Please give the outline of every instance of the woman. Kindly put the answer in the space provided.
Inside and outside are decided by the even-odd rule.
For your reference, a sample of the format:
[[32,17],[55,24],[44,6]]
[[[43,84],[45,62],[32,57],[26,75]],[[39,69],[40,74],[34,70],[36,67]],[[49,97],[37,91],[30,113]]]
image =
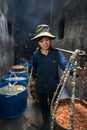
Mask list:
[[[60,80],[59,75],[59,66],[63,71],[68,65],[68,64],[62,52],[51,47],[51,40],[54,40],[56,37],[49,32],[49,26],[44,24],[40,25],[38,25],[35,32],[35,36],[30,40],[35,40],[38,44],[39,48],[34,52],[33,57],[33,66],[32,77],[35,78],[36,78],[36,82],[35,91],[37,93],[42,112],[44,123],[46,127],[42,127],[41,130],[48,130],[50,129],[48,124],[50,115],[50,104],[53,97],[53,95]],[[73,74],[73,68],[71,68],[70,73]]]

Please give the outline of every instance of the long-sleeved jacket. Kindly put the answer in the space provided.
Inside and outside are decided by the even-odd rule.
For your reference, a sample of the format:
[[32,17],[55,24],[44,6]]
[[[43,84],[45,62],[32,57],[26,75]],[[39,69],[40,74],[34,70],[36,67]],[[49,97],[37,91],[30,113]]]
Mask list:
[[[51,94],[51,93],[53,94],[56,89],[57,85],[58,84],[60,79],[59,76],[59,66],[62,70],[66,70],[65,69],[68,65],[68,64],[62,52],[53,48],[50,48],[50,50],[47,56],[41,53],[40,49],[38,49],[38,50],[34,52],[33,57],[33,68],[32,75],[33,77],[37,77],[36,84],[36,92],[40,94]],[[73,68],[71,71],[73,72]]]

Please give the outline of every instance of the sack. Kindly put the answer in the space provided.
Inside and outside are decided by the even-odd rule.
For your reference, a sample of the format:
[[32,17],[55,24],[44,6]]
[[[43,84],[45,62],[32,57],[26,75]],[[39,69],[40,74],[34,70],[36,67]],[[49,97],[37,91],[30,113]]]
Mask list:
[[38,99],[38,97],[35,91],[36,82],[36,78],[35,78],[31,76],[29,80],[29,97],[33,99]]

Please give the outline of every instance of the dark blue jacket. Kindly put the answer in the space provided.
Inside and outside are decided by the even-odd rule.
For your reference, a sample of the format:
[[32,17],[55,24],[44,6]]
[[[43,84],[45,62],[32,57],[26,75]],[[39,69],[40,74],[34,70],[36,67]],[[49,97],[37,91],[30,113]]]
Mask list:
[[[34,52],[33,57],[33,68],[32,75],[33,77],[37,77],[36,84],[36,92],[40,94],[51,94],[51,93],[53,94],[56,89],[57,85],[58,84],[60,79],[59,76],[59,67],[63,70],[65,70],[66,67],[68,67],[68,64],[62,52],[58,50],[51,48],[50,49],[50,50],[47,56],[41,53],[39,48],[38,50]],[[71,71],[73,71],[72,69]]]

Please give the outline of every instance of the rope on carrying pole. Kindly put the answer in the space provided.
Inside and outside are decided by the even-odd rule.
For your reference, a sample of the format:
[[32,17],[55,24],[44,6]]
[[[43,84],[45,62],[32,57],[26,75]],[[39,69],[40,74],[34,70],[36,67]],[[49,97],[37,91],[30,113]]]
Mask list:
[[75,84],[76,74],[76,70],[74,70],[74,72],[72,81],[71,85],[72,87],[72,92],[71,103],[71,107],[70,118],[71,128],[69,129],[74,130],[74,124],[73,126],[74,122],[74,113],[75,99]]
[[[55,114],[58,108],[59,102],[60,97],[65,86],[69,75],[70,73],[70,69],[73,65],[75,69],[74,70],[73,77],[72,86],[72,90],[71,105],[71,109],[70,118],[71,126],[70,130],[74,130],[74,107],[75,101],[74,103],[75,97],[75,84],[76,72],[77,60],[76,62],[77,56],[77,55],[81,54],[79,53],[84,54],[84,51],[78,50],[79,49],[75,50],[75,52],[70,56],[69,63],[68,67],[67,67],[63,73],[62,78],[61,76],[60,83],[58,85],[53,97],[51,104],[51,108],[54,102],[55,102],[54,110],[52,114],[51,127],[50,125],[51,129],[52,130],[54,130],[54,122]],[[60,91],[58,93],[58,91],[60,87]]]
[[[56,49],[66,53],[73,54],[74,52],[75,51],[71,51],[60,48],[54,48]],[[79,51],[78,56],[83,57],[87,57],[87,53],[84,51],[80,50],[80,53]],[[77,48],[77,50],[78,50],[78,49]]]

